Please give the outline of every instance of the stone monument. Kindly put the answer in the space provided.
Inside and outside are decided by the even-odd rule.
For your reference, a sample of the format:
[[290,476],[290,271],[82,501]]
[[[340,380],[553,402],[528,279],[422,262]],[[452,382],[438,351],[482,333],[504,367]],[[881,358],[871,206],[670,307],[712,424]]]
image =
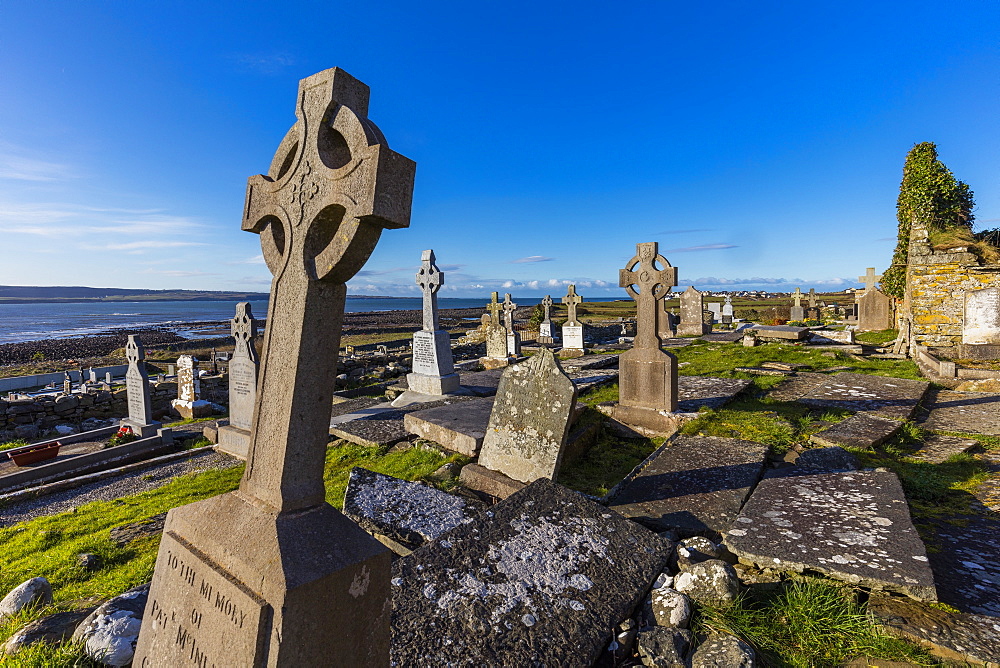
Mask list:
[[725,297],[725,301],[721,310],[721,319],[723,324],[731,324],[733,321],[734,312],[731,295],[727,294]]
[[658,304],[677,282],[677,270],[659,253],[657,242],[637,243],[637,253],[620,272],[619,283],[636,302],[637,316],[637,331],[633,347],[619,357],[620,378],[619,402],[613,409],[612,416],[621,422],[656,432],[669,431],[674,425],[671,413],[676,412],[678,403],[677,360],[673,355],[662,350],[657,331]]
[[260,235],[264,258],[273,278],[248,460],[239,490],[171,510],[166,520],[133,665],[145,668],[188,665],[211,666],[384,666],[389,664],[390,552],[325,501],[324,464],[347,282],[365,263],[384,229],[409,226],[415,163],[389,149],[381,132],[367,117],[369,88],[342,70],[332,68],[301,80],[296,105],[297,120],[280,144],[268,174],[249,178],[242,228]]
[[218,449],[246,460],[250,441],[254,406],[256,402],[259,360],[254,344],[257,334],[257,322],[253,316],[250,303],[242,302],[237,304],[235,316],[231,322],[231,332],[235,342],[234,353],[228,364],[229,380],[229,424],[218,428]]
[[700,336],[712,330],[705,327],[703,319],[704,304],[703,299],[703,294],[691,286],[680,296],[680,323],[677,328],[677,336]]
[[805,318],[805,311],[801,304],[802,293],[798,286],[792,295],[794,300],[794,304],[790,309],[790,321],[797,321],[802,322]]
[[480,465],[522,482],[529,483],[540,478],[554,478],[559,468],[578,392],[573,382],[562,370],[550,349],[543,347],[540,352],[524,362],[510,366],[501,377],[479,456]]
[[806,320],[815,320],[819,321],[822,320],[821,310],[817,304],[816,297],[815,288],[810,288],[808,297],[809,305],[805,312]]
[[459,389],[459,377],[454,368],[449,332],[439,329],[437,301],[437,292],[444,283],[444,274],[437,268],[433,250],[426,250],[422,252],[421,267],[416,276],[416,282],[422,291],[423,299],[423,329],[415,332],[413,338],[412,372],[407,375],[408,388],[412,391],[428,395],[442,395],[454,392]]
[[520,356],[521,352],[521,339],[520,335],[514,328],[513,316],[517,308],[517,304],[513,302],[510,293],[506,293],[504,301],[502,305],[504,316],[504,326],[506,330],[507,350],[507,354],[516,358]]
[[72,377],[68,371],[64,371],[63,388],[63,392],[66,396],[72,394]]
[[959,347],[961,357],[967,359],[1000,359],[1000,286],[968,291],[965,296],[962,342]]
[[551,318],[551,307],[553,303],[552,299],[550,295],[546,295],[541,302],[545,316],[539,325],[539,330],[538,343],[545,345],[549,345],[554,343]]
[[665,298],[658,302],[657,332],[661,342],[674,337],[677,335],[678,317],[667,308],[667,299]]
[[707,308],[706,310],[712,314],[712,322],[717,323],[721,322],[721,303],[717,302],[710,302],[706,304]]
[[503,309],[503,304],[499,300],[498,292],[492,292],[491,300],[486,306],[488,312],[484,316],[484,320],[488,319],[485,332],[486,344],[486,357],[480,358],[480,362],[486,369],[494,369],[503,367],[509,364],[507,331],[500,319],[500,314]]
[[864,282],[866,287],[864,292],[857,300],[857,332],[888,330],[893,327],[892,308],[892,299],[876,288],[876,283],[882,275],[875,275],[875,268],[868,268],[865,276],[859,277],[858,280]]
[[211,403],[200,398],[200,381],[199,360],[190,355],[181,355],[177,361],[177,398],[171,401],[172,408],[184,419],[192,419],[211,415],[213,409]]
[[568,293],[561,300],[567,307],[568,314],[566,322],[562,325],[562,350],[560,354],[564,357],[584,355],[584,342],[583,325],[577,320],[577,307],[583,301],[581,296],[577,295],[574,284],[570,284],[568,288]]
[[121,426],[131,428],[132,432],[140,438],[144,438],[155,435],[157,431],[162,425],[152,419],[151,398],[148,375],[145,366],[145,355],[144,348],[138,335],[129,335],[126,347],[126,354],[128,365],[125,378],[128,410],[128,417],[121,420]]

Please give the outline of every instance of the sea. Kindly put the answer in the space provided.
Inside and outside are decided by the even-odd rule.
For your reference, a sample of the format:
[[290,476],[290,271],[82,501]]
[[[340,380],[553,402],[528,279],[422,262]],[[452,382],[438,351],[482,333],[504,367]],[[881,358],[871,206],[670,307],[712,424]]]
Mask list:
[[[218,328],[205,328],[202,324],[230,320],[235,314],[236,301],[144,301],[139,302],[37,303],[13,304],[0,304],[0,344],[36,340],[90,335],[120,328],[168,328],[187,338],[196,338],[219,335]],[[345,312],[369,312],[399,310],[418,310],[422,308],[422,299],[418,297],[392,298],[347,297]],[[438,308],[484,308],[487,300],[482,298],[438,298]],[[268,303],[263,301],[250,301],[255,318],[266,318]]]

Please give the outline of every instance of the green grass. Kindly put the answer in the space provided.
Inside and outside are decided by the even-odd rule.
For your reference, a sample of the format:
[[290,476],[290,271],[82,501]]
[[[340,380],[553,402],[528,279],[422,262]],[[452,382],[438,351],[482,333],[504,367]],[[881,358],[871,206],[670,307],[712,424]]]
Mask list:
[[907,661],[923,665],[934,663],[925,652],[904,641],[886,635],[871,619],[851,588],[837,585],[821,579],[808,578],[786,584],[776,591],[757,600],[744,597],[728,609],[701,607],[693,626],[696,632],[723,632],[735,635],[752,645],[767,665],[798,668],[835,667],[854,657],[863,656],[887,660]]
[[17,440],[9,441],[4,443],[0,443],[0,452],[12,449],[29,445],[28,441],[21,439],[15,439]]
[[856,334],[855,339],[859,342],[872,345],[881,345],[895,341],[898,336],[898,330],[893,329],[879,331],[861,332]]
[[603,496],[664,442],[664,438],[647,438],[629,439],[620,437],[605,429],[599,436],[593,447],[580,457],[563,465],[558,474],[558,482],[571,489],[599,497]]

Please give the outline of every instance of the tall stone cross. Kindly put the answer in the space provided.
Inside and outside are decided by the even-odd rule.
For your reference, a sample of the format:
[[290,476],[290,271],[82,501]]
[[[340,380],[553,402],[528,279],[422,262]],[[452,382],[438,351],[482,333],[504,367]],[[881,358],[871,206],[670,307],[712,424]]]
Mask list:
[[504,315],[504,324],[508,331],[514,331],[513,322],[513,315],[517,308],[517,304],[512,301],[510,293],[506,293],[504,301],[502,304]]
[[544,315],[543,322],[550,322],[550,312],[553,301],[550,295],[546,295],[541,302],[544,311]]
[[577,318],[577,306],[583,301],[581,296],[577,295],[575,289],[575,285],[572,284],[568,286],[568,294],[561,299],[562,303],[567,305],[568,317],[565,325],[570,326],[575,326],[579,325]]
[[491,323],[494,326],[499,326],[501,323],[499,314],[503,311],[504,305],[498,301],[499,297],[499,292],[491,292],[491,301],[486,306],[488,312],[490,317]]
[[857,281],[865,283],[865,291],[866,293],[875,288],[877,281],[882,278],[882,274],[876,275],[874,267],[868,267],[865,276],[859,276]]
[[435,256],[433,250],[424,250],[422,254],[421,267],[416,276],[416,282],[423,294],[423,331],[434,331],[439,328],[437,302],[437,293],[444,282],[443,274],[435,264]]
[[249,455],[241,491],[282,512],[311,506],[324,501],[323,465],[328,438],[329,412],[322,408],[331,404],[347,282],[364,264],[384,230],[409,226],[415,163],[389,149],[383,136],[367,118],[369,87],[336,67],[300,81],[296,115],[298,120],[279,146],[268,174],[249,178],[242,229],[260,235],[264,259],[273,276],[264,349]]
[[155,434],[160,423],[152,421],[151,401],[148,376],[145,366],[145,354],[143,345],[138,335],[129,335],[126,347],[126,355],[128,363],[128,368],[125,375],[128,410],[129,416],[121,421],[123,425],[131,427],[134,433],[142,438]]
[[[619,283],[637,303],[637,329],[634,348],[659,348],[660,342],[657,332],[657,304],[677,283],[677,268],[671,266],[663,256],[658,254],[658,244],[654,242],[637,244],[637,253],[620,272]],[[655,268],[657,261],[662,265],[662,269]]]
[[812,308],[816,307],[816,297],[815,288],[810,288],[809,293],[809,306]]
[[792,296],[793,296],[794,300],[794,305],[797,307],[801,307],[801,301],[802,295],[801,291],[798,286]]

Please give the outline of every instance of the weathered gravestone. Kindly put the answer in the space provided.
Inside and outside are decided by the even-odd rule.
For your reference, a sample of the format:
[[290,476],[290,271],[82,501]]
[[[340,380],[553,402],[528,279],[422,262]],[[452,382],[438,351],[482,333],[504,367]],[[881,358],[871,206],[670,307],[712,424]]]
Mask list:
[[253,412],[256,401],[259,360],[254,344],[257,334],[257,324],[252,313],[251,305],[247,301],[237,304],[235,317],[231,322],[231,332],[236,344],[233,355],[229,363],[229,424],[218,428],[218,446],[221,451],[246,459],[251,436]]
[[551,350],[545,348],[526,361],[508,368],[501,378],[479,456],[479,465],[501,473],[515,480],[528,483],[541,478],[554,478],[559,468],[577,394],[576,387],[557,362]]
[[128,368],[126,372],[126,391],[129,416],[121,421],[121,425],[130,427],[134,434],[142,438],[154,435],[162,425],[158,422],[152,420],[151,401],[148,375],[145,366],[145,357],[144,348],[138,335],[129,335],[126,347],[126,355],[128,362]]
[[562,486],[542,478],[479,516],[476,521],[462,525],[393,564],[392,662],[397,666],[460,666],[504,667],[593,665],[612,638],[615,625],[630,615],[665,566],[668,543],[644,528]]
[[632,348],[619,357],[619,401],[612,413],[614,418],[627,424],[655,431],[668,431],[674,423],[669,414],[676,411],[678,399],[676,357],[662,350],[657,331],[658,304],[676,283],[677,271],[664,257],[658,254],[657,242],[637,244],[637,253],[620,272],[619,283],[637,303],[637,334]]
[[667,299],[665,298],[658,303],[657,333],[663,343],[666,339],[674,338],[677,334],[678,317],[667,308]]
[[554,343],[552,324],[550,315],[553,302],[550,295],[546,295],[540,303],[543,307],[544,315],[543,319],[539,325],[538,343],[547,345]]
[[876,281],[880,279],[882,275],[875,275],[875,268],[868,268],[866,275],[857,280],[865,282],[866,286],[865,292],[857,299],[857,332],[874,331],[881,331],[893,328],[892,309],[892,299],[880,291],[875,286]]
[[566,305],[568,313],[566,322],[562,325],[562,345],[564,353],[573,353],[582,354],[584,350],[584,340],[583,325],[577,320],[577,307],[583,301],[581,296],[577,295],[574,284],[568,286],[568,294],[561,299],[562,303]]
[[507,330],[501,321],[499,315],[503,308],[503,304],[498,301],[498,293],[494,291],[491,295],[491,300],[486,306],[488,313],[483,315],[489,319],[486,329],[486,356],[480,359],[481,364],[487,369],[494,369],[508,365],[508,345]]
[[964,321],[960,349],[960,357],[968,359],[1000,359],[1000,286],[969,291],[965,293]]
[[437,292],[444,283],[444,275],[436,265],[433,250],[426,250],[422,252],[421,268],[416,275],[416,282],[423,294],[423,329],[413,334],[412,373],[407,375],[407,383],[410,390],[427,395],[442,395],[456,391],[459,387],[459,378],[454,368],[449,332],[439,329],[437,301]]
[[515,331],[513,317],[518,305],[512,302],[511,293],[506,293],[504,301],[502,305],[504,316],[504,326],[506,330],[507,344],[507,354],[510,356],[519,357],[521,353],[521,338],[519,332]]
[[802,294],[800,288],[797,287],[793,295],[794,303],[790,310],[790,320],[802,322],[805,318],[805,311],[801,304],[801,300]]
[[68,371],[64,372],[63,389],[63,393],[67,395],[72,394],[72,379]]
[[200,398],[200,387],[199,360],[190,355],[181,355],[177,361],[177,399],[171,401],[171,406],[182,418],[189,419],[203,417],[211,414],[213,409],[211,403]]
[[325,501],[324,463],[347,281],[365,264],[383,229],[409,225],[415,163],[389,149],[377,127],[367,117],[369,88],[340,69],[330,69],[300,81],[295,122],[279,146],[268,174],[249,178],[242,229],[260,234],[264,259],[273,277],[248,461],[239,490],[169,511],[134,660],[134,666],[242,666],[389,665],[389,551]]
[[704,306],[702,293],[690,285],[680,297],[680,323],[677,328],[677,336],[700,336],[711,331],[711,327],[705,328],[703,314]]
[[734,312],[731,295],[725,295],[725,300],[721,310],[721,318],[723,324],[731,324],[733,321]]
[[712,323],[721,322],[721,303],[717,302],[711,302],[707,304],[707,310],[712,314]]

